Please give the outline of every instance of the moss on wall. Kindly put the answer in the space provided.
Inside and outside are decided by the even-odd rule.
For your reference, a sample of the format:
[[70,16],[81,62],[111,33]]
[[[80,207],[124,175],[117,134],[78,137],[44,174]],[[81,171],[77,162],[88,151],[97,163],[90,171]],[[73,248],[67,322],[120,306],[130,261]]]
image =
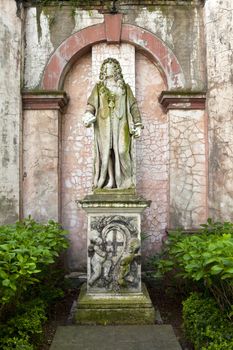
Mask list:
[[70,36],[74,28],[75,24],[75,20],[73,15],[73,11],[69,8],[64,8],[63,7],[62,12],[59,7],[54,6],[50,7],[49,6],[45,7],[39,7],[37,8],[37,12],[40,16],[42,12],[48,19],[49,26],[50,32],[50,38],[53,45],[55,47],[59,46],[59,44],[69,36]]
[[10,198],[10,194],[11,195],[13,194],[8,193],[8,197],[7,195],[4,195],[0,196],[0,214],[1,212],[0,221],[0,225],[5,224],[13,223],[17,221],[19,219],[18,212],[18,204],[16,199],[14,198]]
[[[22,0],[24,6],[54,6],[59,7],[70,6],[86,8],[100,9],[104,11],[110,11],[113,6],[113,0]],[[154,11],[157,6],[162,6],[175,5],[182,6],[197,5],[204,4],[204,0],[116,0],[115,3],[117,10],[120,10],[121,6],[129,6],[127,7],[136,6],[142,6],[146,7],[150,11]]]

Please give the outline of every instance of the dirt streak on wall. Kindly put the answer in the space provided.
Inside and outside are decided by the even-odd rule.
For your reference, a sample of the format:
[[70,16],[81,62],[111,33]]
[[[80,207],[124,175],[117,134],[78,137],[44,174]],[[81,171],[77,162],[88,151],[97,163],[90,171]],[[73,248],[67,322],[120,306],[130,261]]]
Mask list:
[[20,74],[21,68],[21,30],[22,20],[16,14],[17,9],[15,0],[0,0],[0,83],[0,164],[0,224],[12,222],[18,219],[19,213],[19,164],[21,116]]
[[226,220],[233,220],[233,139],[233,44],[233,4],[232,0],[207,0],[205,7],[207,58],[208,88],[208,107],[209,125],[208,124],[209,139],[209,215],[215,219]]

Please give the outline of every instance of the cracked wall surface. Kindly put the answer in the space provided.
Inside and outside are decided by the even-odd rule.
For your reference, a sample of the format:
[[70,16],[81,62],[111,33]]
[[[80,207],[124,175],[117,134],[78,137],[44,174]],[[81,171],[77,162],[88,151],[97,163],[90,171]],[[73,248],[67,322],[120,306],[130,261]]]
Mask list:
[[82,269],[86,266],[86,246],[87,224],[87,218],[85,213],[81,207],[77,205],[76,201],[84,198],[84,196],[91,192],[92,186],[93,148],[94,137],[92,128],[85,128],[82,122],[82,118],[85,112],[87,99],[91,92],[92,85],[91,52],[81,58],[72,68],[67,75],[64,87],[70,97],[70,101],[66,112],[62,118],[62,157],[61,170],[62,174],[61,183],[61,194],[62,216],[61,220],[63,225],[70,233],[69,238],[71,242],[71,246],[69,254],[69,266],[71,270]]
[[230,0],[207,0],[205,6],[205,20],[207,52],[208,95],[207,96],[209,123],[208,127],[209,131],[209,215],[217,220],[233,220],[233,136],[233,40],[233,2]]
[[186,229],[194,228],[205,222],[207,218],[207,207],[206,203],[207,189],[206,147],[206,142],[205,111],[169,110],[169,133],[170,155],[169,167],[170,189],[170,209],[169,228],[182,227]]
[[140,53],[136,51],[136,96],[141,114],[144,127],[141,138],[136,143],[136,149],[137,161],[136,168],[137,192],[145,198],[151,200],[151,205],[142,215],[142,231],[144,235],[148,237],[143,243],[143,256],[151,256],[154,252],[160,248],[167,227],[168,219],[168,166],[169,152],[167,115],[163,111],[158,101],[161,91],[166,89],[165,84],[157,67],[144,56]]
[[58,198],[60,190],[58,184],[59,184],[58,155],[58,111],[54,110],[45,110],[41,111],[33,110],[26,110],[24,113],[24,122],[23,137],[24,141],[23,146],[23,211],[24,217],[30,215],[36,220],[44,222],[50,219],[58,221],[59,220],[58,213]]
[[19,216],[19,157],[20,149],[21,107],[20,84],[21,62],[21,19],[16,16],[16,4],[14,0],[2,0],[0,3],[0,89],[0,224],[15,222]]

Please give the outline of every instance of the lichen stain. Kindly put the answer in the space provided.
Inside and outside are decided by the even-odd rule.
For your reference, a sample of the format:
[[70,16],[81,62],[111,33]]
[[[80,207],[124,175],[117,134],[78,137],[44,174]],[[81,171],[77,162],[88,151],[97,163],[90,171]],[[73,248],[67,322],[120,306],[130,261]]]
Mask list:
[[220,145],[221,141],[218,138],[215,132],[212,136],[213,137],[212,142],[212,148],[210,152],[209,162],[211,170],[211,173],[217,174],[215,173],[221,170],[221,165],[222,151]]
[[[11,41],[12,39],[11,34],[9,30],[6,25],[2,23],[4,27],[3,42],[4,42],[6,46],[7,45],[12,42]],[[7,65],[7,63],[10,57],[10,52],[11,52],[10,50],[6,48],[7,49],[3,50],[3,63],[4,61]]]
[[182,216],[183,216],[181,211],[177,208],[176,203],[173,203],[170,208],[169,228],[171,229],[175,228],[177,229],[179,228],[184,229],[184,228],[181,222],[182,220]]
[[17,206],[18,208],[17,202],[15,198],[10,198],[3,195],[3,196],[0,197],[0,214],[1,212],[0,219],[0,224],[8,224],[16,222],[18,219]]
[[62,41],[63,41],[71,35],[75,26],[75,20],[71,13],[70,8],[63,8],[61,9],[57,7],[43,7],[42,10],[43,14],[48,18],[48,20],[50,31],[50,39],[52,43],[55,48],[59,46]]
[[38,40],[39,42],[42,34],[42,30],[40,20],[41,13],[42,11],[41,7],[37,7],[39,8],[36,8],[36,14],[37,30],[38,36]]
[[173,13],[174,20],[171,29],[171,34],[173,39],[174,47],[174,52],[177,58],[183,69],[185,77],[186,84],[186,88],[191,88],[192,84],[190,79],[191,75],[191,58],[193,38],[194,35],[193,30],[194,23],[193,16],[194,18],[194,13],[192,8],[184,8],[180,9],[176,8]]
[[1,134],[2,148],[1,160],[3,169],[4,168],[7,168],[8,165],[10,160],[10,155],[8,151],[8,142],[9,132],[7,126],[7,121],[6,116],[8,116],[10,112],[9,111],[9,104],[8,100],[5,104],[4,112],[5,116],[3,116],[2,121],[2,130]]

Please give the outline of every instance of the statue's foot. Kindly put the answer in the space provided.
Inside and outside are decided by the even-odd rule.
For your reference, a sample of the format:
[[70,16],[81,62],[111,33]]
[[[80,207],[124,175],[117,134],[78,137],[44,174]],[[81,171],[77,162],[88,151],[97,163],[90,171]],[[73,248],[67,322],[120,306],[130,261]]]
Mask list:
[[113,188],[113,181],[111,180],[109,180],[107,184],[104,188],[106,189],[111,188]]

